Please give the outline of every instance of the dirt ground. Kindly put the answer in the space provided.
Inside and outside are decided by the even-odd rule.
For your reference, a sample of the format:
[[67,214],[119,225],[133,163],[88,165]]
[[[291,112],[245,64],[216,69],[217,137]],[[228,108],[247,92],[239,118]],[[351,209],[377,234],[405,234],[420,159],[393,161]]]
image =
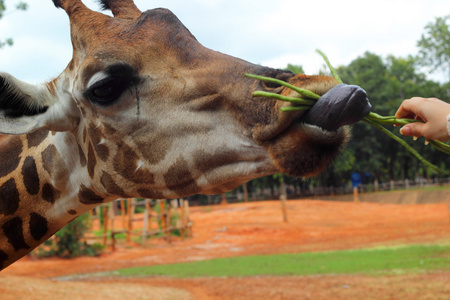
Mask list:
[[27,257],[10,266],[0,274],[0,299],[181,299],[209,300],[224,299],[429,299],[450,299],[450,271],[410,275],[394,274],[383,276],[333,275],[321,276],[296,276],[274,277],[266,276],[243,278],[209,278],[177,279],[162,277],[140,278],[94,278],[86,279],[60,278],[67,275],[111,271],[119,268],[211,259],[209,258],[264,254],[291,253],[360,248],[406,244],[433,243],[450,243],[450,220],[448,203],[434,204],[386,204],[296,200],[287,203],[288,223],[283,223],[279,201],[238,204],[209,207],[192,207],[190,217],[194,222],[192,238],[185,240],[175,240],[170,244],[161,239],[151,240],[143,247],[136,245],[120,245],[115,253],[108,251],[100,257],[84,257],[71,260],[58,259],[38,260]]

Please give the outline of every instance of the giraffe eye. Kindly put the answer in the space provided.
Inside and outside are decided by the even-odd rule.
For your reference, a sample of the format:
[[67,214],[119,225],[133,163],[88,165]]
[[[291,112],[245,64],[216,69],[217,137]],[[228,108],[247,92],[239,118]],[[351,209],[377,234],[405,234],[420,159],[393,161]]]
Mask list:
[[112,76],[104,79],[94,84],[86,91],[85,96],[88,99],[93,103],[100,105],[109,105],[115,102],[123,93],[126,90],[133,84],[133,81],[128,78]]

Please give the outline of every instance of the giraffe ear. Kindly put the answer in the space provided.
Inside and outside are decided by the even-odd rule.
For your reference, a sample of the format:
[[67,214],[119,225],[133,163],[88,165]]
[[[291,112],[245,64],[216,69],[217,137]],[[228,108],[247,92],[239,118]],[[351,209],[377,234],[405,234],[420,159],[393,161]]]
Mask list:
[[69,109],[68,104],[64,105],[63,101],[58,101],[57,97],[49,91],[49,85],[32,85],[18,80],[12,76],[6,73],[0,73],[0,133],[11,134],[25,134],[39,128],[44,128],[55,131],[65,131],[72,130],[76,125],[77,116],[76,111]]

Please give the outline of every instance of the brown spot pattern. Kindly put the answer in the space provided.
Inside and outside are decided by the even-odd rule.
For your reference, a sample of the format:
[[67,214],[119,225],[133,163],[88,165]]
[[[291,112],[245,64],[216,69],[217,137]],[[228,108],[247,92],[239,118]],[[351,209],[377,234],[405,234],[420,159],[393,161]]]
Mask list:
[[69,210],[67,213],[71,215],[77,215],[77,211],[73,210]]
[[42,160],[44,169],[48,172],[50,176],[59,182],[63,184],[68,180],[68,176],[69,174],[64,161],[54,145],[52,144],[47,147],[42,153]]
[[230,151],[225,150],[219,153],[211,154],[205,151],[201,150],[196,153],[194,157],[195,167],[203,173],[210,171],[229,164],[238,162],[240,158],[239,153],[230,150]]
[[102,125],[104,125],[106,135],[111,136],[115,135],[117,132],[117,130],[113,127],[110,125],[106,123]]
[[0,153],[2,153],[0,157],[0,177],[3,177],[9,174],[17,168],[20,162],[21,157],[20,157],[23,147],[22,142],[19,137],[13,137],[6,143],[2,143],[0,146]]
[[114,160],[114,167],[117,172],[122,176],[127,179],[136,183],[141,183],[154,184],[154,175],[149,171],[142,168],[136,170],[139,162],[139,158],[135,151],[131,147],[126,144],[122,142],[118,146],[118,152]]
[[83,142],[86,143],[87,133],[87,131],[85,127],[83,130]]
[[108,159],[109,155],[109,148],[104,144],[95,144],[95,148],[98,156],[99,156],[101,160],[105,162]]
[[147,138],[144,140],[136,140],[135,142],[137,147],[146,158],[150,164],[156,164],[163,160],[169,152],[173,142],[173,137],[163,134]]
[[101,143],[101,133],[99,129],[94,128],[93,124],[91,124],[88,130],[89,135],[94,146],[96,153],[98,156],[102,161],[106,161],[108,159],[109,155],[109,148],[103,144],[99,144]]
[[32,236],[34,240],[38,241],[40,240],[47,234],[48,230],[48,223],[46,219],[40,215],[36,213],[31,213],[30,216],[29,229]]
[[89,189],[83,185],[81,185],[80,192],[79,190],[78,196],[81,203],[88,205],[97,204],[102,204],[104,199],[100,196],[99,196],[93,191]]
[[40,187],[40,183],[39,176],[37,170],[36,163],[33,157],[28,156],[25,160],[23,165],[22,168],[23,182],[26,188],[27,192],[31,195],[36,195],[39,193]]
[[80,158],[80,164],[83,168],[84,167],[88,164],[87,163],[86,157],[80,145],[78,145],[79,154]]
[[20,199],[19,194],[14,178],[11,178],[3,184],[0,188],[0,214],[6,215],[6,216],[15,214],[19,206]]
[[101,177],[100,181],[103,186],[109,194],[120,197],[128,198],[128,196],[127,196],[122,188],[118,186],[111,176],[107,173],[103,171],[102,177]]
[[21,218],[20,217],[16,217],[4,223],[2,227],[6,237],[8,238],[8,241],[14,248],[17,251],[21,249],[27,249],[31,248],[26,244],[24,237],[23,230],[23,223]]
[[31,133],[27,134],[28,148],[36,147],[37,146],[41,144],[47,137],[49,133],[49,131],[45,129],[41,129],[34,131]]
[[191,194],[197,194],[201,189],[197,184],[190,171],[187,162],[183,158],[179,158],[176,163],[172,166],[164,176],[167,188],[175,192],[179,196],[183,196]]
[[5,263],[8,259],[9,257],[4,251],[0,250],[0,269],[3,269],[5,267]]
[[47,183],[45,183],[42,189],[42,198],[46,201],[52,204],[53,204],[60,194],[51,184]]
[[88,172],[90,177],[93,178],[95,174],[95,169],[97,162],[97,160],[91,143],[89,143],[88,152],[88,159],[87,163],[88,167]]
[[165,198],[163,194],[161,192],[149,190],[147,189],[138,189],[137,191],[139,195],[143,198],[152,199],[163,199]]

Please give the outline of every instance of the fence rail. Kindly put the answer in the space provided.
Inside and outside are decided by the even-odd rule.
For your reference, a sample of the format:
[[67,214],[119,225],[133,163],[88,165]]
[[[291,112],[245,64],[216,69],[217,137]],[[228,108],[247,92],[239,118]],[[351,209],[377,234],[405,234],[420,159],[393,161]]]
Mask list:
[[[450,186],[450,177],[442,178],[426,179],[426,178],[408,179],[397,181],[379,182],[375,180],[371,182],[359,185],[358,189],[360,193],[364,193],[382,191],[413,189],[429,187],[446,186]],[[318,196],[340,195],[353,194],[353,186],[350,184],[340,186],[322,187],[314,187],[300,188],[287,184],[286,187],[286,194],[288,199],[299,199]],[[281,188],[274,189],[266,188],[258,188],[248,192],[250,201],[280,199],[283,193]],[[244,194],[239,188],[234,191],[226,194],[226,201],[230,203],[244,202]],[[221,194],[217,196],[210,196],[208,199],[207,204],[217,204],[223,201]]]

